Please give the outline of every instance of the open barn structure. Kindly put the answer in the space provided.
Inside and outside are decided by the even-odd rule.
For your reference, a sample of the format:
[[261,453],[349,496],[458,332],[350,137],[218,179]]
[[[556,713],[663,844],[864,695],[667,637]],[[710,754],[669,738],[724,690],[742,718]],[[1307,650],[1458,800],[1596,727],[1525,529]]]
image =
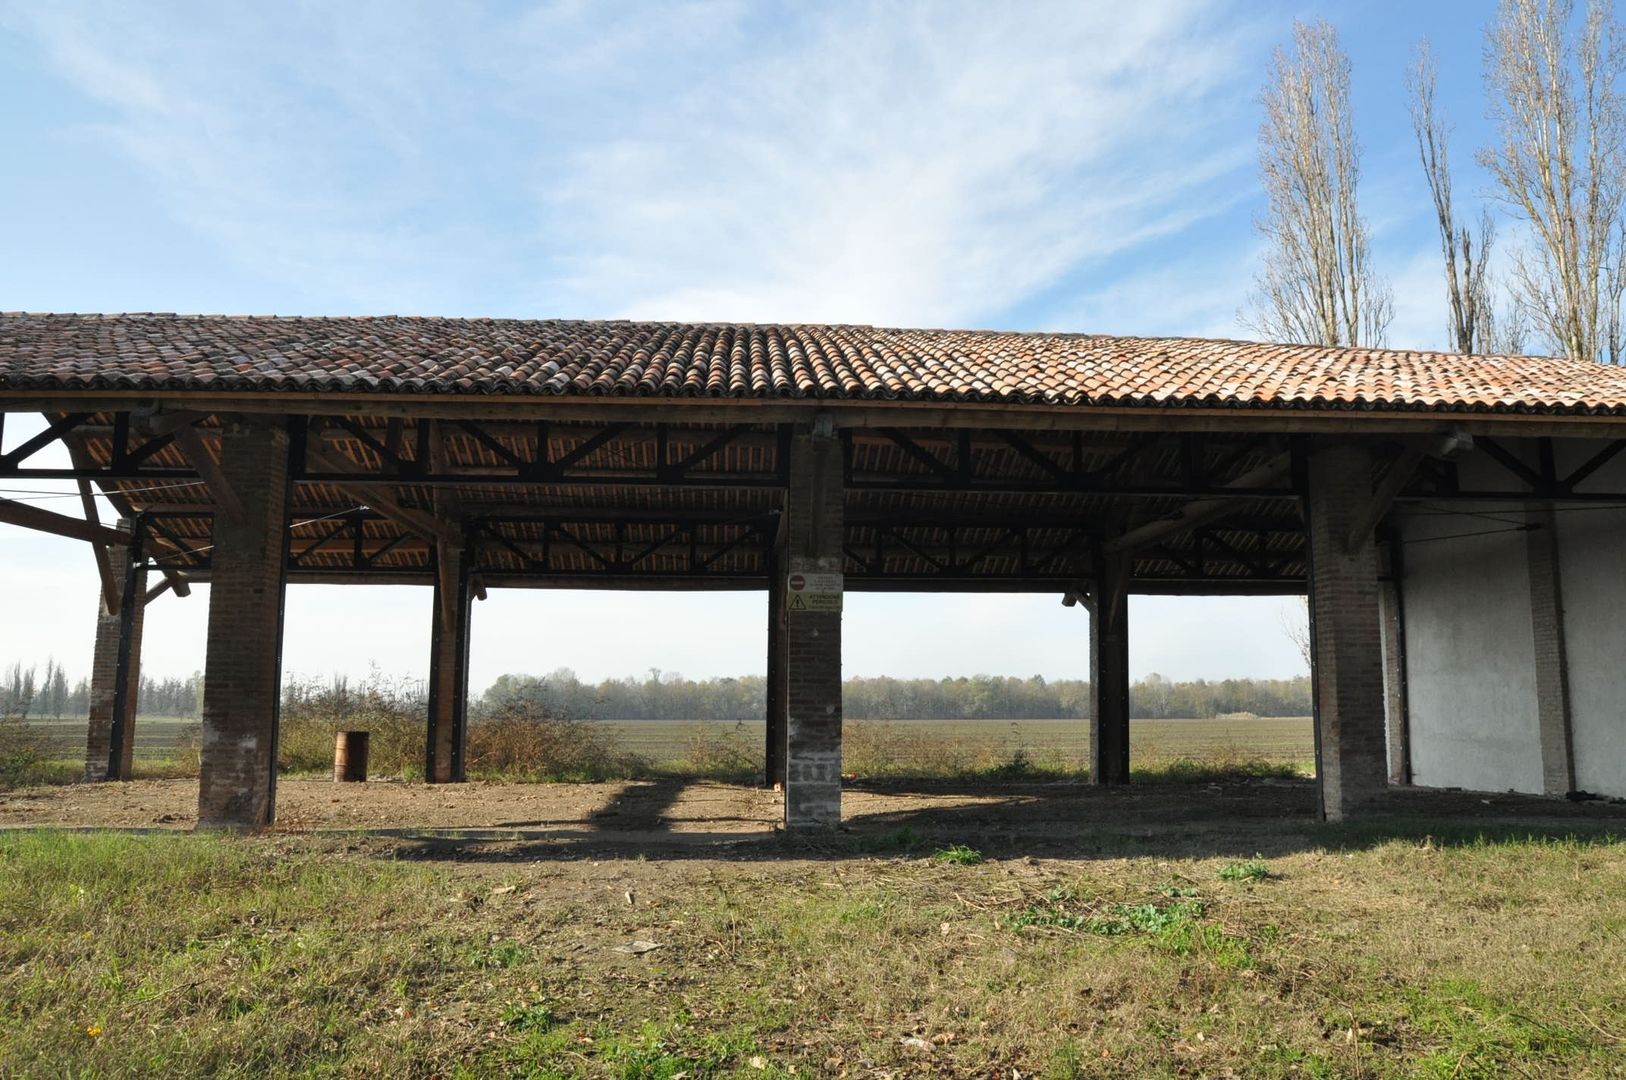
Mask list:
[[[254,829],[274,821],[282,613],[286,586],[303,582],[417,584],[433,595],[425,774],[436,783],[462,780],[472,602],[491,588],[726,589],[763,591],[769,695],[764,778],[783,784],[787,827],[829,827],[841,819],[842,597],[847,590],[1045,592],[1089,606],[1089,638],[1078,649],[1092,685],[1091,779],[1105,785],[1129,780],[1128,594],[1309,594],[1321,808],[1332,819],[1380,806],[1391,784],[1626,795],[1626,573],[1626,372],[1558,360],[1174,339],[827,326],[501,320],[8,314],[0,317],[0,415],[42,413],[44,431],[0,442],[0,480],[72,479],[81,486],[83,517],[0,500],[0,522],[88,540],[101,581],[86,773],[96,779],[128,776],[144,605],[209,583],[199,824]],[[37,454],[60,442],[70,465],[46,468]],[[97,520],[98,491],[121,518]]]

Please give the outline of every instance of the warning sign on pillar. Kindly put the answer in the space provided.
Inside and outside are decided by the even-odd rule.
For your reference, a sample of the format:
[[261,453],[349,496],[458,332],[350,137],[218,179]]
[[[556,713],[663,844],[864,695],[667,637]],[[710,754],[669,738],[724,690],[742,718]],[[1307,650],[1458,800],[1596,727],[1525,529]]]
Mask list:
[[818,612],[838,612],[842,611],[843,575],[837,572],[806,572],[793,570],[787,577],[787,610],[793,612],[813,611]]

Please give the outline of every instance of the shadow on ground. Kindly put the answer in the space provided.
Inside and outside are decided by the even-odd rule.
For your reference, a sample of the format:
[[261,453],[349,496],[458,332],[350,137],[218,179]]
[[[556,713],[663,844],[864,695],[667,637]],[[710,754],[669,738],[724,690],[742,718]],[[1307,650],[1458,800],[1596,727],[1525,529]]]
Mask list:
[[[888,855],[927,855],[953,843],[976,847],[986,858],[1271,857],[1311,850],[1365,848],[1396,839],[1447,845],[1542,838],[1609,844],[1626,836],[1626,804],[1572,802],[1511,794],[1395,789],[1372,815],[1341,824],[1316,820],[1316,792],[1313,780],[1248,778],[1179,784],[1177,781],[1099,789],[1079,784],[979,784],[973,790],[952,782],[891,782],[850,785],[849,813],[840,830],[817,834],[787,834],[758,820],[732,816],[684,815],[680,832],[669,815],[692,782],[671,777],[630,786],[586,821],[587,828],[531,832],[523,821],[493,829],[367,830],[367,835],[392,839],[380,853],[394,858],[462,863],[584,859],[838,860]],[[740,831],[739,822],[759,821],[763,828]]]

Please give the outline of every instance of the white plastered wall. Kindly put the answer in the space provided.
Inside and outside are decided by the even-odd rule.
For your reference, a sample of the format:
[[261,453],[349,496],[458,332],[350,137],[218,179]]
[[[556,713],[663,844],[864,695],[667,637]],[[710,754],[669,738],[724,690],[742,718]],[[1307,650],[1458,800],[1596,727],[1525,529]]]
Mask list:
[[[1540,793],[1543,787],[1537,712],[1526,534],[1515,529],[1525,516],[1517,502],[1471,503],[1408,504],[1401,513],[1405,571],[1403,582],[1408,704],[1413,782],[1421,786]],[[1570,695],[1572,744],[1578,789],[1602,795],[1626,796],[1626,510],[1565,502],[1556,513]],[[1509,476],[1477,453],[1459,465],[1464,489],[1508,488]],[[1578,487],[1580,492],[1626,491],[1625,452]],[[1560,441],[1555,455],[1558,474],[1565,475],[1603,446],[1603,442]]]
[[[1572,744],[1577,789],[1597,794],[1626,797],[1626,511],[1609,504],[1563,504],[1557,514],[1563,606],[1569,667]],[[1577,490],[1626,491],[1626,456],[1625,452],[1595,473]],[[1594,443],[1583,445],[1560,444],[1556,456],[1560,474],[1574,469],[1604,444]]]

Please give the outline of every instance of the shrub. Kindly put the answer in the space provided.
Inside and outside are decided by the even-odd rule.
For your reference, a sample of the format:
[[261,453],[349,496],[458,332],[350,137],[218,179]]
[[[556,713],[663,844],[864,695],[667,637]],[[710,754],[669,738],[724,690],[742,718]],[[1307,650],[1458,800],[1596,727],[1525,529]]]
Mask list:
[[361,685],[353,686],[342,676],[325,683],[318,680],[292,680],[284,689],[279,745],[280,769],[289,772],[326,772],[332,768],[336,732],[344,730],[365,730],[369,732],[369,770],[373,775],[422,778],[426,746],[427,702],[420,684],[413,680],[385,677],[375,668]]
[[46,738],[43,732],[28,725],[22,715],[0,715],[0,790],[42,782],[53,779],[48,768]]
[[763,770],[762,747],[743,722],[727,725],[699,721],[689,727],[684,740],[683,770],[685,774],[725,780],[745,780],[760,776]]
[[648,772],[646,763],[616,747],[610,732],[595,723],[560,715],[529,695],[515,694],[484,703],[470,722],[468,736],[466,765],[471,775],[502,779],[590,781],[636,776]]

